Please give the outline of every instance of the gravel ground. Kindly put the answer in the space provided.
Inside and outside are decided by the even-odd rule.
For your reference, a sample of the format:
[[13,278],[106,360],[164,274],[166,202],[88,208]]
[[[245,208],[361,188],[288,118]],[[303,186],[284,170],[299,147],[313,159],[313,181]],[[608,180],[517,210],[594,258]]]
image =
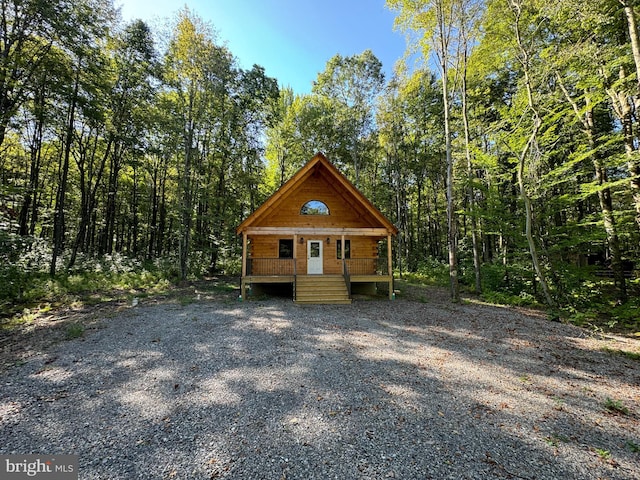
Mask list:
[[116,311],[102,311],[81,338],[53,345],[2,372],[0,399],[0,454],[79,454],[81,479],[416,479],[640,479],[640,361],[617,351],[640,352],[640,341],[618,337],[596,338],[587,331],[514,310],[478,305],[452,305],[435,294],[424,303],[405,300],[360,300],[349,306],[299,306],[286,299],[240,302],[202,298],[189,304],[148,302]]

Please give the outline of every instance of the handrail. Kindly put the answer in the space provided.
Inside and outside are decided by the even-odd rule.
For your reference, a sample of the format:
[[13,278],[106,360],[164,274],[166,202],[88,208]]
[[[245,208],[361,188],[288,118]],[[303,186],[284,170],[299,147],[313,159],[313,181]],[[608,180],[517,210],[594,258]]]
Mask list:
[[349,269],[348,265],[345,258],[342,259],[343,267],[343,275],[345,282],[345,284],[347,288],[348,298],[352,299],[351,283]]

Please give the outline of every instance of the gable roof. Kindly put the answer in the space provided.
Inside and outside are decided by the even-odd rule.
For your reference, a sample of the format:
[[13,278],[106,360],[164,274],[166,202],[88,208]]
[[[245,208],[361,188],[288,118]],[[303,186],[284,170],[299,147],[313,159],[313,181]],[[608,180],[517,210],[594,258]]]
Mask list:
[[244,220],[237,228],[237,234],[256,224],[275,209],[311,175],[319,171],[332,180],[332,184],[339,188],[343,197],[348,197],[352,205],[365,212],[371,217],[378,226],[385,228],[394,235],[398,233],[397,228],[321,153],[317,153],[314,157],[286,182],[257,209]]

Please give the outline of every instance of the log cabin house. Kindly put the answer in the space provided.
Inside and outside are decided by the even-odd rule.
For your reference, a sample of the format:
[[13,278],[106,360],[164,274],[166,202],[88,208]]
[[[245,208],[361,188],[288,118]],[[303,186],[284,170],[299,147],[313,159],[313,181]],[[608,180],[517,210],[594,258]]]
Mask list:
[[378,284],[387,284],[390,300],[393,295],[393,279],[391,241],[398,230],[357,188],[331,164],[323,154],[318,153],[273,195],[238,226],[237,233],[242,235],[242,265],[241,298],[245,299],[248,291],[269,284],[290,284],[293,290],[293,298],[296,303],[351,303],[351,292],[375,293]]

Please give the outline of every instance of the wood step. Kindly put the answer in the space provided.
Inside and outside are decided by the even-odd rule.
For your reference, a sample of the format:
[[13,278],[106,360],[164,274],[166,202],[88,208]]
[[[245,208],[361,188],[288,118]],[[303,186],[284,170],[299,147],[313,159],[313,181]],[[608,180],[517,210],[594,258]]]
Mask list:
[[294,303],[304,305],[304,304],[323,305],[339,304],[348,305],[352,303],[352,300],[348,298],[344,299],[334,299],[312,300],[301,300],[299,299],[294,301]]
[[351,302],[343,276],[311,275],[308,276],[298,276],[296,283],[296,294],[295,303],[306,304],[350,304]]
[[337,290],[342,291],[342,290],[346,291],[346,286],[344,282],[340,284],[333,283],[327,284],[302,284],[298,283],[296,286],[298,290]]
[[340,275],[297,275],[296,279],[298,283],[309,284],[339,283],[344,283],[344,277]]

